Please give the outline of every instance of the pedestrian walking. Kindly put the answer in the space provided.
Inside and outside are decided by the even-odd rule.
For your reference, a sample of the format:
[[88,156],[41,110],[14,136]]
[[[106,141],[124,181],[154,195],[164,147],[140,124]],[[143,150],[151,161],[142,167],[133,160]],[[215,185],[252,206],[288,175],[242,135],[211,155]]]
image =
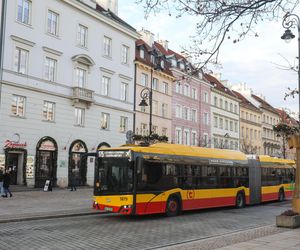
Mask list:
[[3,171],[4,170],[0,169],[0,195],[4,194],[3,193],[3,176],[4,178],[3,174]]
[[10,190],[9,189],[11,177],[10,179],[10,172],[7,170],[6,170],[3,176],[3,181],[4,195],[2,195],[3,198],[7,198],[8,196],[7,197],[8,192],[11,198],[13,196]]
[[70,186],[71,190],[69,191],[74,191],[72,190],[76,191],[76,169],[72,169],[71,174],[70,182]]

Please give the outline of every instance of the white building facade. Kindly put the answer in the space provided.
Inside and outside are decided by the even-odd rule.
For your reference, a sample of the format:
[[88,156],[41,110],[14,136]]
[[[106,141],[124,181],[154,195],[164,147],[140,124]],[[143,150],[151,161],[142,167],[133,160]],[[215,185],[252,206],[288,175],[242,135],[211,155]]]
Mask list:
[[134,29],[109,11],[105,11],[92,0],[42,0],[8,0],[2,12],[6,17],[0,28],[5,31],[1,57],[3,62],[0,90],[1,101],[0,106],[0,169],[11,169],[12,184],[24,184],[29,186],[42,187],[47,179],[52,180],[53,185],[64,187],[68,186],[72,175],[76,180],[78,185],[93,185],[93,157],[85,163],[80,164],[79,160],[84,153],[93,152],[100,146],[117,146],[126,142],[126,131],[131,130],[133,125],[134,79],[134,68],[135,42],[139,35]]
[[217,148],[222,148],[235,150],[239,150],[239,140],[240,142],[239,131],[240,126],[239,123],[240,119],[239,114],[239,100],[230,89],[225,86],[216,78],[210,75],[206,75],[206,79],[210,82],[212,86],[211,93],[211,124],[212,138],[212,147]]

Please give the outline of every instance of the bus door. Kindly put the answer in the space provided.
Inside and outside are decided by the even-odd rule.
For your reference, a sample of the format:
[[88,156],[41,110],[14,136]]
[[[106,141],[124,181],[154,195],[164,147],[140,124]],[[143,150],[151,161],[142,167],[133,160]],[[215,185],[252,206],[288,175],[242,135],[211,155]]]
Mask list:
[[260,162],[254,159],[250,159],[248,160],[249,166],[249,181],[250,197],[249,204],[253,205],[254,204],[259,204],[261,201],[261,169]]

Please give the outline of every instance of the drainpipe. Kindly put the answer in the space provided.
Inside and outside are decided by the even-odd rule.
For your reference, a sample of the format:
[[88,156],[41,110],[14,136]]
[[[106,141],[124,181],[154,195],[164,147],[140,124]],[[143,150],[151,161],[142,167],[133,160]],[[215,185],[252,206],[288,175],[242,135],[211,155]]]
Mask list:
[[135,134],[136,124],[136,92],[137,76],[137,64],[135,60],[134,62],[134,108],[133,112],[134,110],[133,119],[133,134]]
[[6,20],[6,8],[7,2],[6,0],[2,0],[1,20],[0,35],[0,109],[1,107],[2,87],[3,74],[3,70],[4,52],[5,32]]

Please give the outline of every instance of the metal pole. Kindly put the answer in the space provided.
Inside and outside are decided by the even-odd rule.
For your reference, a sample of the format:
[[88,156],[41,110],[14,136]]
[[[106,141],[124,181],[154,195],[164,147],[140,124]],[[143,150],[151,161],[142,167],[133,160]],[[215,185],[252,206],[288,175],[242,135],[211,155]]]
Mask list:
[[5,36],[6,18],[6,6],[7,2],[6,0],[2,0],[1,20],[0,37],[0,74],[0,108],[1,106],[2,88],[3,70],[4,52]]
[[150,111],[149,114],[150,112],[149,123],[149,136],[151,136],[152,132],[152,92],[153,88],[152,90],[153,74],[153,69],[151,65],[151,78],[150,76],[151,80],[150,85],[149,100]]
[[[295,186],[292,203],[293,207],[293,211],[296,212],[300,213],[300,150],[299,145],[297,145],[296,152],[296,167],[295,182]],[[298,19],[297,25],[298,31],[298,87],[299,107],[299,129],[300,127],[300,92],[299,94],[300,88],[300,43],[300,27],[299,16]],[[298,137],[300,136],[299,134]]]

